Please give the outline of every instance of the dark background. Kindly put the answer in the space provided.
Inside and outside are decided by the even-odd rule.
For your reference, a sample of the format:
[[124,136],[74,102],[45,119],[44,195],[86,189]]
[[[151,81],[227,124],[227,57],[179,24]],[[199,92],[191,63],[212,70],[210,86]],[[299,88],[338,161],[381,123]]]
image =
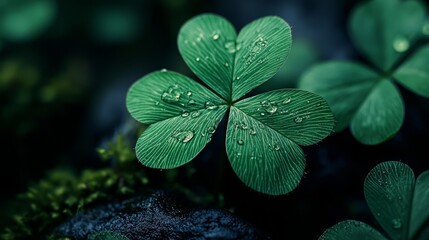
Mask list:
[[[323,1],[313,0],[264,0],[214,1],[156,0],[91,1],[78,0],[74,1],[53,1],[54,11],[51,21],[40,32],[22,41],[0,36],[0,79],[13,79],[13,83],[5,84],[0,81],[0,105],[2,110],[0,131],[1,143],[0,198],[1,224],[5,223],[11,211],[8,207],[18,193],[25,191],[29,185],[41,179],[49,169],[59,166],[69,166],[77,171],[98,166],[99,162],[95,149],[131,120],[125,108],[125,97],[128,87],[142,76],[155,70],[165,68],[193,76],[179,55],[176,44],[176,38],[180,27],[188,19],[200,13],[209,12],[220,14],[229,20],[238,30],[251,21],[267,15],[277,15],[285,19],[292,27],[293,43],[291,55],[279,74],[259,88],[255,92],[284,87],[294,87],[299,75],[311,65],[319,61],[348,59],[365,62],[353,46],[347,32],[347,21],[352,8],[360,1],[327,0]],[[362,220],[379,229],[366,204],[363,193],[363,183],[366,175],[377,163],[394,160],[401,161],[412,167],[416,175],[429,168],[427,152],[429,133],[429,100],[415,95],[400,87],[406,106],[406,114],[403,126],[394,138],[377,146],[363,146],[353,138],[348,130],[330,136],[316,146],[304,147],[307,158],[306,174],[297,189],[285,196],[274,197],[255,192],[245,187],[235,175],[226,159],[223,139],[225,134],[220,127],[214,140],[194,161],[200,168],[194,179],[211,187],[218,172],[210,167],[224,160],[226,167],[222,179],[226,205],[234,209],[235,213],[276,239],[316,239],[327,228],[340,221],[347,219]],[[0,4],[0,16],[8,9]]]

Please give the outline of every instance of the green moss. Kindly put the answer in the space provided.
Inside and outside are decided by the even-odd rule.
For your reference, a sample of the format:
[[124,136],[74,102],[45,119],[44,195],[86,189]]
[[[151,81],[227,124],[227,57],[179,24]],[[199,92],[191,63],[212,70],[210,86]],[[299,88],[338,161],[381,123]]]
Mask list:
[[20,213],[14,215],[11,225],[5,229],[1,236],[2,239],[18,239],[39,238],[49,235],[53,228],[63,221],[80,211],[95,204],[110,200],[123,198],[146,189],[149,181],[145,172],[140,168],[134,166],[139,163],[135,160],[134,154],[128,154],[133,152],[128,142],[120,134],[111,141],[106,149],[97,149],[103,153],[102,158],[113,158],[117,163],[115,168],[108,168],[93,170],[85,170],[78,175],[69,169],[55,169],[49,172],[46,178],[30,187],[26,193],[21,194],[18,198],[20,202]]

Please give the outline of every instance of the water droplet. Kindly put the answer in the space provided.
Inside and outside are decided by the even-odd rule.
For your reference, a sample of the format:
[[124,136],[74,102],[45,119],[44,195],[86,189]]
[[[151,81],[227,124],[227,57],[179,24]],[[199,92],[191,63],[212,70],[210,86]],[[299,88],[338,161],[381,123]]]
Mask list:
[[207,133],[212,134],[216,131],[216,128],[214,126],[210,126],[207,130]]
[[250,128],[249,130],[249,134],[252,135],[256,135],[256,130],[254,128]]
[[294,119],[295,123],[301,123],[303,120],[303,118],[299,116],[298,116]]
[[191,141],[194,136],[194,133],[191,131],[179,131],[174,133],[173,132],[172,137],[175,139],[184,143]]
[[201,60],[198,56],[196,59],[197,63],[198,62]]
[[218,34],[214,34],[213,36],[213,40],[217,41],[219,39],[220,35]]
[[271,102],[267,100],[265,100],[260,102],[261,106],[266,112],[270,114],[274,114],[277,110],[277,106],[276,106],[275,102]]
[[213,110],[218,108],[218,106],[212,102],[211,101],[207,101],[206,103],[205,101],[205,108],[209,110]]
[[392,220],[392,224],[393,228],[398,229],[400,229],[402,227],[402,223],[400,219],[396,218]]
[[189,116],[191,114],[187,111],[185,111],[181,114],[182,118],[183,116],[184,118]]
[[192,92],[190,91],[189,91],[185,94],[188,96],[192,96]]
[[251,161],[255,161],[257,158],[255,156],[251,156],[250,159]]
[[235,43],[234,41],[228,41],[230,42],[226,42],[225,45],[224,45],[228,52],[232,54],[235,53],[236,50]]
[[240,140],[237,141],[237,144],[242,145],[244,145],[244,141],[240,139]]
[[188,44],[190,42],[188,40],[184,40],[184,44]]
[[235,80],[239,80],[240,78],[238,75],[235,79]]
[[195,100],[191,99],[188,101],[188,105],[196,105],[197,104]]
[[263,111],[262,113],[261,111],[260,116],[265,116],[266,115]]
[[203,37],[204,39],[204,34],[202,33],[200,33],[196,40],[198,42],[200,42]]
[[159,105],[159,102],[157,101],[156,100],[155,105]]
[[167,72],[167,69],[163,68],[162,70],[161,68],[161,72]]
[[427,22],[423,25],[422,30],[423,35],[429,36],[429,21],[425,21]]
[[278,145],[274,145],[273,147],[275,151],[279,151],[280,150],[280,146]]
[[191,116],[192,118],[196,118],[200,116],[201,113],[197,111],[193,112],[192,111]]
[[239,51],[241,48],[241,43],[237,43],[236,46],[236,51]]
[[397,36],[394,40],[393,44],[393,48],[396,50],[394,51],[401,52],[399,53],[407,51],[409,47],[409,42],[405,37],[401,36]]
[[172,103],[179,102],[181,98],[182,92],[179,88],[178,85],[174,85],[172,86],[171,86],[165,91],[161,94],[161,100],[165,101],[163,102]]
[[236,152],[238,153],[235,153],[235,157],[240,158],[242,154],[240,152]]
[[229,65],[226,61],[224,65],[226,66],[224,67],[229,67]]

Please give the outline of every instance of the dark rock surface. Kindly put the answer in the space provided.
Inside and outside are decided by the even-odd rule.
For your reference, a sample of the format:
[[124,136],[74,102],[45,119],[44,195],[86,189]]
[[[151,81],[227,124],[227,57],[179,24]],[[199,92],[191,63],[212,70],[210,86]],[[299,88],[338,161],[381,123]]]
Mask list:
[[146,240],[157,239],[270,239],[248,223],[226,211],[215,209],[194,208],[188,201],[174,193],[166,191],[158,191],[145,198],[140,197],[116,203],[112,203],[93,209],[79,213],[73,218],[59,226],[55,231],[55,235],[71,237],[75,239],[84,239],[90,234],[103,231],[111,231],[119,233],[131,239],[142,239]]

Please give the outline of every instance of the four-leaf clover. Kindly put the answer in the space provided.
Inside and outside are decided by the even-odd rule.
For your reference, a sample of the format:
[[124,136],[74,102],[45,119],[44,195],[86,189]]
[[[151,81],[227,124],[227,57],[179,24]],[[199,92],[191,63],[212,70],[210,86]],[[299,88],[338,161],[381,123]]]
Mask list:
[[303,90],[285,89],[268,92],[242,100],[238,100],[244,95],[273,76],[284,62],[290,50],[291,44],[291,31],[289,25],[279,17],[271,16],[258,19],[247,25],[237,34],[233,26],[222,17],[211,14],[204,14],[195,17],[184,24],[178,36],[178,47],[183,58],[190,68],[211,90],[181,74],[171,71],[163,70],[146,75],[131,86],[127,96],[127,109],[136,120],[150,125],[139,138],[136,145],[136,153],[140,162],[149,167],[166,169],[178,167],[192,160],[210,140],[222,118],[229,111],[226,142],[226,151],[232,167],[240,179],[248,186],[257,191],[274,195],[284,194],[293,190],[299,182],[304,172],[305,164],[304,154],[299,145],[310,145],[318,142],[331,133],[333,126],[333,115],[325,100],[317,95]]
[[349,25],[352,39],[357,47],[373,65],[375,69],[357,63],[334,61],[317,65],[308,71],[302,78],[299,87],[319,94],[327,100],[334,114],[336,121],[335,131],[343,130],[350,124],[351,132],[360,143],[371,145],[378,144],[390,138],[398,132],[403,122],[404,116],[404,105],[401,95],[394,83],[398,83],[419,95],[429,98],[429,70],[428,66],[429,52],[429,46],[422,47],[409,58],[406,54],[413,44],[420,36],[428,34],[427,27],[424,22],[425,16],[424,6],[420,2],[414,1],[384,0],[372,0],[356,8],[353,13]]

